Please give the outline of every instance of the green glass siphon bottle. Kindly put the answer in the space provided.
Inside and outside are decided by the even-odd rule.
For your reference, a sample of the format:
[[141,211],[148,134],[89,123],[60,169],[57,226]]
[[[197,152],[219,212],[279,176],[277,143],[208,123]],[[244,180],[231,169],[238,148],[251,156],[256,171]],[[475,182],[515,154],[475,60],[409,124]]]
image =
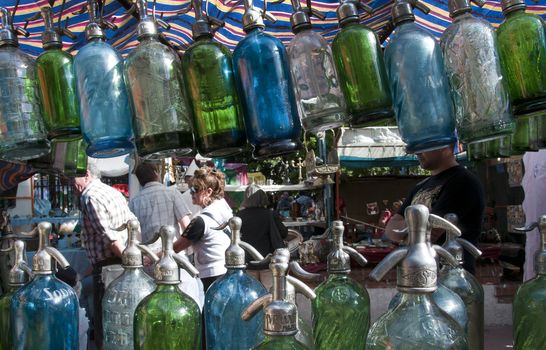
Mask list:
[[67,35],[75,39],[75,35],[65,28],[54,28],[52,17],[52,11],[50,7],[42,7],[40,13],[44,22],[44,31],[42,35],[42,43],[45,51],[36,58],[37,72],[37,77],[40,87],[42,106],[42,113],[48,132],[49,139],[60,141],[67,141],[81,137],[80,126],[79,104],[76,86],[76,77],[74,71],[72,55],[62,50],[62,35]]
[[201,346],[201,330],[202,324],[199,306],[192,298],[181,291],[178,286],[180,282],[179,267],[188,271],[192,276],[196,276],[198,272],[186,259],[174,253],[173,242],[175,235],[175,230],[173,226],[162,226],[159,234],[162,240],[162,256],[159,262],[154,266],[154,273],[157,286],[154,292],[143,299],[138,305],[134,314],[134,350],[169,350],[173,349],[190,350],[198,350]]
[[361,348],[365,344],[370,324],[370,303],[368,291],[349,277],[350,270],[350,257],[354,258],[363,267],[366,263],[366,259],[355,250],[343,245],[343,235],[344,227],[342,221],[333,221],[333,247],[328,257],[328,279],[315,289],[316,297],[312,302],[313,318],[313,333],[317,350],[341,349],[354,349]]
[[546,348],[546,332],[544,332],[544,319],[546,307],[546,215],[539,217],[539,223],[536,222],[524,229],[518,229],[521,231],[532,231],[537,228],[539,229],[540,239],[540,246],[534,257],[535,268],[537,275],[532,279],[527,281],[519,287],[516,293],[513,304],[513,318],[514,348],[517,350],[534,350]]
[[378,38],[372,29],[360,24],[359,10],[363,9],[369,13],[374,12],[371,8],[357,0],[342,0],[337,10],[337,15],[341,29],[335,37],[332,43],[332,52],[339,78],[341,87],[344,94],[348,112],[351,117],[351,125],[360,126],[394,117],[391,95],[383,54]]

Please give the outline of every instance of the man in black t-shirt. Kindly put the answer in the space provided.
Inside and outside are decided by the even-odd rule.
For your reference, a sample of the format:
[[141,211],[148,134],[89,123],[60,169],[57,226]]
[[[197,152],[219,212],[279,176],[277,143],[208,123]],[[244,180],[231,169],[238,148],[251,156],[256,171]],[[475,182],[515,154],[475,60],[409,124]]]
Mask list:
[[[392,216],[385,229],[386,236],[395,241],[400,241],[406,237],[394,231],[403,229],[406,225],[403,215],[407,205],[422,204],[428,207],[431,213],[442,217],[448,213],[456,213],[459,219],[458,225],[462,232],[462,237],[475,245],[481,232],[481,225],[485,206],[483,188],[478,178],[464,167],[458,164],[453,153],[453,146],[417,154],[421,167],[431,171],[432,175],[415,186],[406,199],[397,214]],[[464,258],[464,268],[473,273],[475,260],[471,255],[465,252]],[[433,231],[433,241],[439,238],[437,232]]]

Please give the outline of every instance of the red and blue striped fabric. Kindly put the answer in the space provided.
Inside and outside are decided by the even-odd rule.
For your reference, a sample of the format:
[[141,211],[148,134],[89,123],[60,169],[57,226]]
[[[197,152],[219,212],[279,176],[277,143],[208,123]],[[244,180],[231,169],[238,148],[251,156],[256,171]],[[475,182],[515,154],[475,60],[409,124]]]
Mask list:
[[[210,0],[204,2],[203,6],[209,14],[225,21],[225,26],[217,31],[215,39],[232,49],[244,35],[241,22],[244,9],[242,0]],[[119,29],[107,31],[108,41],[124,55],[131,51],[138,43],[135,34],[137,20],[130,15],[126,15],[124,6],[130,4],[130,0],[106,0],[103,13],[105,17],[117,25]],[[194,20],[194,13],[177,14],[189,6],[190,0],[156,0],[156,13],[171,25],[171,29],[163,33],[172,43],[179,46],[183,51],[191,42],[191,24]],[[85,44],[84,29],[89,17],[86,13],[79,15],[73,13],[86,6],[86,0],[66,0],[62,16],[63,23],[68,17],[68,28],[78,36],[76,40],[63,38],[65,49],[74,53]],[[438,37],[450,23],[446,0],[423,0],[432,9],[428,16],[416,11],[416,22]],[[292,34],[289,20],[292,8],[289,0],[280,4],[268,4],[267,8],[278,20],[274,23],[266,22],[266,31],[287,43],[292,39]],[[314,30],[321,32],[330,41],[339,30],[335,11],[339,3],[331,0],[313,0],[312,5],[327,16],[324,22],[313,18]],[[393,4],[393,0],[376,0],[368,3],[376,10],[374,14],[363,19],[364,23],[379,32],[390,19],[390,11]],[[27,28],[31,34],[29,38],[20,38],[21,49],[37,57],[41,52],[41,34],[43,30],[43,20],[39,19],[29,23]],[[21,26],[43,6],[49,6],[49,0],[20,0],[14,22]],[[496,27],[503,21],[500,1],[487,1],[483,8],[474,7],[475,14],[488,20]],[[535,2],[528,0],[528,11],[546,17],[546,0]],[[53,11],[57,21],[62,5],[62,0],[54,0]],[[1,5],[12,10],[17,0],[0,0]],[[258,7],[263,5],[262,0],[255,0]],[[149,1],[148,7],[151,15],[152,1]]]

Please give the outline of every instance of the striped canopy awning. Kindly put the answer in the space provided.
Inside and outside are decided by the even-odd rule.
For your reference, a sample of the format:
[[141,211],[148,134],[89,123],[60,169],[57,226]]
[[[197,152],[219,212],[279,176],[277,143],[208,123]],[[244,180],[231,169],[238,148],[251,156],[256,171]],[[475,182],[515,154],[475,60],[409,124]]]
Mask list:
[[[52,3],[56,22],[62,9],[63,26],[66,19],[68,28],[77,35],[76,40],[64,37],[64,49],[74,53],[85,44],[84,30],[88,20],[88,14],[77,14],[77,11],[86,6],[85,0],[59,0],[20,0],[14,22],[20,27],[41,8]],[[108,41],[124,55],[138,44],[135,33],[137,21],[134,16],[125,13],[132,0],[105,0],[103,14],[105,18],[117,25],[118,30],[107,30]],[[215,39],[232,49],[244,35],[242,28],[242,17],[244,9],[242,0],[203,0],[203,8],[211,15],[225,21],[225,26],[217,31]],[[178,14],[189,6],[190,0],[156,0],[156,13],[171,25],[171,29],[163,32],[166,38],[182,51],[191,44],[191,25],[194,20],[194,13]],[[427,16],[416,10],[416,22],[438,37],[450,23],[446,0],[423,0],[432,9]],[[267,8],[278,20],[274,23],[266,21],[266,31],[281,39],[284,43],[288,43],[293,36],[290,25],[290,15],[293,11],[289,0],[279,4],[268,3]],[[314,29],[320,32],[330,41],[339,30],[336,18],[337,0],[311,0],[313,7],[327,15],[323,21],[313,18]],[[367,3],[375,9],[374,15],[364,17],[362,22],[379,32],[389,22],[393,0],[375,0]],[[29,38],[20,38],[21,48],[36,57],[42,52],[41,43],[41,35],[44,27],[41,19],[30,21],[27,28],[30,33]],[[503,18],[499,1],[486,1],[484,8],[474,7],[474,13],[497,26],[502,22]],[[528,11],[546,17],[546,0],[535,2],[528,0]],[[17,0],[0,0],[1,5],[13,10]],[[150,0],[148,4],[150,15],[154,1]],[[254,0],[257,6],[263,6],[263,0]]]

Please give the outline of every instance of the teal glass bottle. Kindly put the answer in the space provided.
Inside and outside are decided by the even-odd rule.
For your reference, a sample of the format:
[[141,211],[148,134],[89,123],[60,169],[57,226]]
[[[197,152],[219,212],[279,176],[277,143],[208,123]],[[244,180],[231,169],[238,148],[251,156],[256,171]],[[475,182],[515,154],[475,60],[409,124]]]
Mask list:
[[312,302],[313,320],[313,332],[316,350],[339,349],[356,349],[365,344],[370,324],[370,303],[368,291],[348,276],[350,272],[350,256],[362,265],[366,265],[366,259],[353,249],[343,245],[343,233],[344,227],[342,221],[333,221],[333,247],[328,257],[328,279],[315,289],[316,297]]
[[[460,296],[465,305],[468,316],[468,325],[467,329],[468,339],[470,349],[483,350],[484,348],[485,325],[484,318],[484,291],[479,281],[469,272],[463,268],[464,256],[464,250],[467,250],[472,256],[476,258],[481,255],[481,251],[471,243],[461,238],[457,238],[453,232],[448,231],[446,234],[446,241],[443,246],[458,262],[458,266],[453,266],[449,264],[444,264],[439,274],[439,282]],[[445,219],[456,225],[458,221],[457,215],[451,213],[445,215]]]
[[147,254],[156,262],[160,259],[146,246],[139,244],[138,239],[140,236],[140,223],[136,220],[130,220],[121,229],[128,229],[128,237],[127,246],[122,255],[122,264],[124,271],[120,276],[111,283],[105,291],[102,302],[103,332],[103,345],[105,350],[130,350],[134,349],[133,340],[133,322],[135,310],[140,301],[153,292],[155,288],[154,280],[145,273],[143,269],[142,258],[142,252]]
[[41,7],[41,13],[44,23],[44,31],[42,35],[42,41],[44,52],[36,59],[37,75],[40,87],[42,106],[42,114],[48,131],[48,135],[51,140],[67,141],[81,137],[80,126],[79,103],[76,88],[76,77],[74,71],[72,55],[62,50],[61,34],[74,35],[65,28],[61,30],[55,30],[50,7]]
[[503,73],[509,92],[514,110],[514,114],[518,115],[546,109],[546,34],[544,30],[544,21],[536,14],[526,13],[525,0],[502,0],[501,4],[505,20],[497,29],[498,47]]
[[11,25],[11,17],[8,9],[0,6],[0,122],[2,126],[0,134],[0,158],[7,160],[23,161],[38,158],[49,153],[50,147],[45,126],[41,112],[39,85],[36,76],[36,63],[31,57],[18,48],[17,33],[28,33],[21,28]]
[[[272,294],[268,294],[256,300],[245,309],[241,316],[243,320],[247,320],[264,308],[264,340],[260,343],[251,348],[254,350],[306,350],[310,349],[295,338],[298,331],[298,311],[296,305],[286,301],[285,293],[287,282],[287,274],[290,255],[287,249],[276,249],[269,266],[273,276]],[[301,288],[312,300],[316,295],[304,283],[296,284],[296,288]]]
[[78,350],[78,345],[79,304],[77,295],[70,286],[56,278],[54,274],[54,259],[63,268],[68,267],[68,263],[61,253],[49,245],[49,237],[52,231],[52,224],[42,221],[38,224],[39,240],[39,247],[33,258],[32,269],[34,276],[31,282],[20,289],[13,295],[10,306],[11,314],[12,335],[15,349],[20,350],[38,349],[45,350]]
[[[513,132],[514,126],[509,96],[503,76],[497,46],[497,40],[495,31],[491,24],[485,20],[472,16],[470,0],[448,0],[450,16],[453,20],[441,36],[441,44],[445,68],[448,79],[453,100],[457,131],[460,140],[465,143],[478,142],[509,135]],[[484,2],[480,0],[471,0],[479,6],[483,6]]]
[[[134,123],[135,143],[140,157],[148,159],[161,159],[172,155],[183,156],[193,152],[194,146],[190,117],[191,111],[187,100],[182,71],[182,66],[179,56],[175,51],[158,40],[159,34],[156,23],[161,24],[166,22],[147,16],[147,0],[136,0],[140,20],[137,29],[137,37],[140,42],[138,46],[130,52],[124,63],[124,72],[135,113]],[[162,25],[169,28],[167,24]]]
[[240,218],[234,216],[229,222],[231,233],[231,244],[225,252],[227,271],[225,275],[213,283],[206,292],[204,309],[207,349],[214,350],[246,350],[259,343],[263,340],[263,315],[261,311],[248,321],[241,320],[240,315],[250,303],[267,294],[265,287],[258,281],[251,276],[245,273],[245,252],[240,245],[240,230],[242,222]]
[[243,28],[246,34],[245,38],[238,43],[233,54],[233,62],[236,81],[243,110],[247,136],[250,143],[254,147],[253,157],[259,159],[277,156],[294,152],[300,149],[302,145],[300,140],[301,128],[294,88],[288,63],[288,59],[285,47],[280,40],[264,32],[265,26],[262,19],[262,11],[253,6],[253,0],[244,0],[245,12],[243,16]]
[[323,36],[312,30],[310,14],[324,20],[325,15],[310,7],[302,8],[300,0],[292,1],[294,13],[290,17],[292,30],[295,35],[288,45],[287,49],[293,81],[295,87],[298,106],[303,128],[308,131],[319,132],[338,127],[349,121],[349,116],[346,112],[346,107],[330,46]]
[[396,27],[392,38],[385,50],[385,60],[392,94],[395,113],[399,130],[403,140],[407,144],[406,149],[408,153],[417,153],[440,148],[453,144],[456,140],[455,131],[455,120],[453,112],[453,104],[445,71],[441,49],[434,36],[416,24],[412,6],[416,6],[427,14],[429,9],[419,1],[398,1],[392,8],[393,21]]
[[340,80],[340,85],[344,94],[348,112],[351,118],[351,125],[356,126],[370,125],[374,123],[381,123],[394,116],[390,88],[382,50],[377,36],[372,29],[359,23],[359,8],[363,8],[371,14],[372,9],[354,0],[343,0],[337,10],[337,15],[341,29],[332,42],[332,53]]
[[543,349],[546,345],[546,334],[542,325],[543,325],[546,307],[546,216],[539,217],[539,222],[532,225],[524,230],[531,231],[538,228],[540,232],[540,246],[534,257],[535,269],[537,275],[532,279],[527,281],[519,287],[516,293],[513,304],[513,320],[514,342],[514,348],[520,350]]
[[378,281],[384,277],[388,271],[397,265],[397,289],[402,295],[399,305],[383,314],[371,327],[366,344],[366,350],[394,350],[399,349],[410,350],[414,349],[425,350],[469,350],[467,338],[464,331],[457,322],[442,311],[432,299],[431,295],[437,288],[437,264],[433,251],[445,259],[453,260],[449,253],[437,246],[431,246],[427,241],[427,230],[434,228],[448,229],[460,233],[458,229],[447,220],[429,213],[428,208],[423,205],[414,205],[406,208],[404,216],[408,227],[409,238],[407,247],[400,248],[390,254],[382,260],[370,274],[371,278]]
[[15,252],[15,259],[12,267],[9,273],[9,278],[8,289],[0,298],[0,331],[3,335],[0,339],[0,350],[9,350],[13,349],[12,326],[11,327],[10,316],[11,312],[10,310],[11,300],[16,291],[17,291],[27,283],[32,273],[25,260],[26,254],[25,249],[25,245],[23,241],[18,240],[14,242],[12,247]]
[[74,59],[74,69],[76,77],[80,108],[80,125],[82,134],[88,146],[86,151],[89,156],[97,158],[107,158],[119,156],[129,153],[134,150],[132,124],[133,113],[125,81],[123,75],[123,61],[121,55],[111,46],[105,42],[106,37],[99,24],[102,20],[97,19],[97,0],[88,0],[88,12],[91,20],[84,31],[88,42],[78,52]]
[[243,114],[237,92],[233,68],[231,52],[227,47],[214,41],[211,25],[223,23],[212,16],[204,16],[202,11],[201,0],[192,0],[193,7],[195,12],[195,21],[192,26],[192,31],[194,42],[185,52],[182,61],[185,84],[192,112],[195,139],[199,153],[204,156],[221,158],[234,155],[241,152],[246,144],[246,136],[244,127]]
[[181,291],[178,286],[180,282],[179,267],[187,270],[192,276],[196,276],[198,272],[186,259],[174,253],[173,242],[175,235],[175,229],[171,226],[161,226],[160,233],[162,241],[162,257],[154,268],[155,281],[157,285],[156,289],[139,303],[134,314],[134,350],[143,350],[191,349],[198,350],[201,346],[201,314],[198,305],[192,298]]

